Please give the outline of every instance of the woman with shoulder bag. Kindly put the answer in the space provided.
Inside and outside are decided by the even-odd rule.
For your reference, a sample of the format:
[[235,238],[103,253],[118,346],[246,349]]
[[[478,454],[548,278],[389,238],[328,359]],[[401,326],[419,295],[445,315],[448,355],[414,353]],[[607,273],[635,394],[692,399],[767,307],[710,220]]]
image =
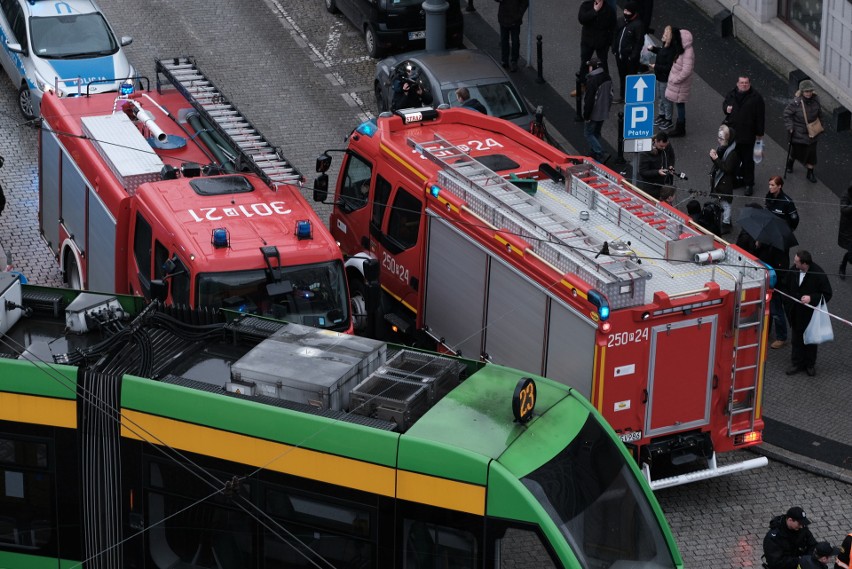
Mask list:
[[793,172],[794,162],[797,160],[805,164],[807,171],[807,179],[813,183],[817,182],[814,172],[814,167],[817,161],[817,142],[819,134],[823,131],[821,120],[821,107],[818,96],[814,92],[814,83],[809,80],[803,80],[799,85],[799,89],[792,100],[784,109],[783,116],[785,127],[790,137],[791,150],[786,165],[786,172]]

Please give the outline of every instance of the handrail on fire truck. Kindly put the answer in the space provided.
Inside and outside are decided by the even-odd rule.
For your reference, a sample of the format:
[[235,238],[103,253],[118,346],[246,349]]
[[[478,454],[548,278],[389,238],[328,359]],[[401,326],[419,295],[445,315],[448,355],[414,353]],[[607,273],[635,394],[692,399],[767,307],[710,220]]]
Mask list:
[[301,173],[288,161],[282,156],[279,150],[267,141],[264,137],[198,68],[193,57],[177,57],[156,61],[157,87],[158,93],[162,88],[161,76],[172,85],[190,102],[194,109],[208,121],[213,129],[228,142],[233,150],[238,153],[235,163],[247,167],[265,181],[270,188],[275,189],[281,184],[302,184],[304,179]]

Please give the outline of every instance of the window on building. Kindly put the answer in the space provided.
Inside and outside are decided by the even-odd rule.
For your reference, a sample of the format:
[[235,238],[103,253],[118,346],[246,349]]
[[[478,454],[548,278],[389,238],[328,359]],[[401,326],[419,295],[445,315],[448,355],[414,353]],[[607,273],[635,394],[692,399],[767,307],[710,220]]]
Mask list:
[[821,33],[821,26],[823,11],[823,4],[824,0],[780,0],[778,5],[779,7],[779,18],[783,20],[812,44],[819,48]]

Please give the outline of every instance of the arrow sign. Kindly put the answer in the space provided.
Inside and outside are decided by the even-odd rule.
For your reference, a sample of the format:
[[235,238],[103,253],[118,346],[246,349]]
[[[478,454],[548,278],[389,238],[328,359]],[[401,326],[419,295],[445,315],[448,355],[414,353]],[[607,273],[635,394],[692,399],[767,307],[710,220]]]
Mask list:
[[625,104],[640,104],[653,102],[655,98],[655,93],[656,81],[652,79],[652,75],[630,75],[626,77],[625,94]]

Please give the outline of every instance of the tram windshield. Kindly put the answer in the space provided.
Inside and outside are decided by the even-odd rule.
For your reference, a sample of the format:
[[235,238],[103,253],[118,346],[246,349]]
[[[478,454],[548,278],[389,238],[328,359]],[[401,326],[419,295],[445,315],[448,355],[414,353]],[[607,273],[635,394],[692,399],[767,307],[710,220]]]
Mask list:
[[675,565],[661,526],[650,503],[629,466],[613,440],[591,415],[572,443],[551,460],[521,480],[542,505],[559,528],[583,567],[589,569],[650,568],[673,568]]
[[197,280],[198,292],[197,306],[223,307],[249,313],[266,315],[304,325],[343,331],[349,328],[349,306],[343,266],[338,260],[324,263],[280,267],[280,274],[273,279],[265,269],[200,274]]

